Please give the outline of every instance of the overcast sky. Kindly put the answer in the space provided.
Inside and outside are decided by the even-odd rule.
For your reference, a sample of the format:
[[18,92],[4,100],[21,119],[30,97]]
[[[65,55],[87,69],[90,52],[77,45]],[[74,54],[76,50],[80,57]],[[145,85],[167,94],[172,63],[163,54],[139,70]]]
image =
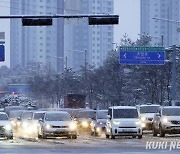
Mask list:
[[[119,43],[122,37],[126,32],[132,40],[136,40],[138,37],[139,32],[140,34],[140,0],[114,0],[114,14],[118,14],[120,16],[120,20],[119,25],[115,25],[114,28],[114,41],[115,43]],[[8,37],[10,33],[9,21],[7,20],[2,20],[1,18],[0,27],[0,31],[5,31],[6,33],[6,42],[5,46],[6,52],[6,60],[4,63],[0,62],[0,66],[5,65],[9,66],[9,53],[10,47],[9,49],[10,43],[10,38]],[[0,15],[9,15],[9,3],[0,3]],[[11,0],[6,0],[6,2],[9,2]]]
[[120,20],[119,25],[114,26],[115,32],[114,37],[114,41],[115,43],[119,43],[122,37],[126,32],[132,40],[136,40],[139,36],[138,35],[140,32],[140,0],[114,0],[114,14],[118,14],[120,16]]

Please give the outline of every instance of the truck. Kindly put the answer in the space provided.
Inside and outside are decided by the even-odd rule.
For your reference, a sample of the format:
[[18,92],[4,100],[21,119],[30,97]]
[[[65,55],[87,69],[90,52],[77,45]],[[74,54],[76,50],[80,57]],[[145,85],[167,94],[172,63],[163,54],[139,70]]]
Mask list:
[[66,94],[68,95],[64,96],[64,108],[76,108],[74,109],[81,108],[85,108],[86,102],[85,104],[86,99],[86,95],[80,94]]

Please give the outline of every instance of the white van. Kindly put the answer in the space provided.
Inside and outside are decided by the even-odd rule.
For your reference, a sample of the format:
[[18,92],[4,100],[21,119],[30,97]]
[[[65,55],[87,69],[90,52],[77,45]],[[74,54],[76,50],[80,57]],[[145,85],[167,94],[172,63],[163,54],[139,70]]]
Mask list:
[[108,112],[108,118],[106,124],[106,130],[105,128],[106,138],[112,137],[111,138],[111,139],[115,139],[115,136],[132,136],[134,139],[137,135],[140,140],[142,137],[142,130],[143,124],[140,119],[138,111],[136,107],[128,106],[116,106],[112,107],[109,107]]

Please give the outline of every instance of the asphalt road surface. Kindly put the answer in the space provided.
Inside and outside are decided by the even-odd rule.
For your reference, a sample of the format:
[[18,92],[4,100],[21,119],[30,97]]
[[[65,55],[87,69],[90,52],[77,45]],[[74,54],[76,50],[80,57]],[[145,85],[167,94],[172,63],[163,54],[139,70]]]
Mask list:
[[78,153],[76,154],[87,153],[99,154],[106,153],[131,153],[135,154],[154,153],[152,154],[159,153],[180,153],[180,136],[174,135],[168,135],[164,138],[156,137],[152,137],[152,134],[145,134],[142,139],[140,139],[129,137],[119,137],[113,140],[111,139],[106,139],[104,135],[97,137],[91,136],[87,134],[80,134],[77,139],[55,138],[42,139],[18,138],[11,140],[0,139],[0,154],[22,154],[20,153],[27,154],[49,154],[58,153],[56,154],[62,153],[66,154],[71,153]]

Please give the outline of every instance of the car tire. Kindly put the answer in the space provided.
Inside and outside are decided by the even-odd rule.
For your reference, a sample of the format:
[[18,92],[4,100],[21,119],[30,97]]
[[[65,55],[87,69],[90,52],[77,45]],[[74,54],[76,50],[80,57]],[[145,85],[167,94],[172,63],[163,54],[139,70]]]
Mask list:
[[165,137],[165,131],[163,129],[161,125],[159,127],[159,131],[160,137]]
[[106,134],[106,138],[109,138],[109,135]]
[[152,132],[154,137],[157,136],[158,133],[156,129],[155,128],[154,126],[152,129]]
[[138,139],[142,139],[142,135],[138,135]]
[[135,134],[134,136],[133,134],[132,138],[136,138]]
[[111,135],[111,139],[115,139],[115,135]]
[[9,140],[13,139],[13,136],[7,136],[6,138]]
[[72,135],[71,139],[72,138],[73,139],[77,139],[77,135]]

